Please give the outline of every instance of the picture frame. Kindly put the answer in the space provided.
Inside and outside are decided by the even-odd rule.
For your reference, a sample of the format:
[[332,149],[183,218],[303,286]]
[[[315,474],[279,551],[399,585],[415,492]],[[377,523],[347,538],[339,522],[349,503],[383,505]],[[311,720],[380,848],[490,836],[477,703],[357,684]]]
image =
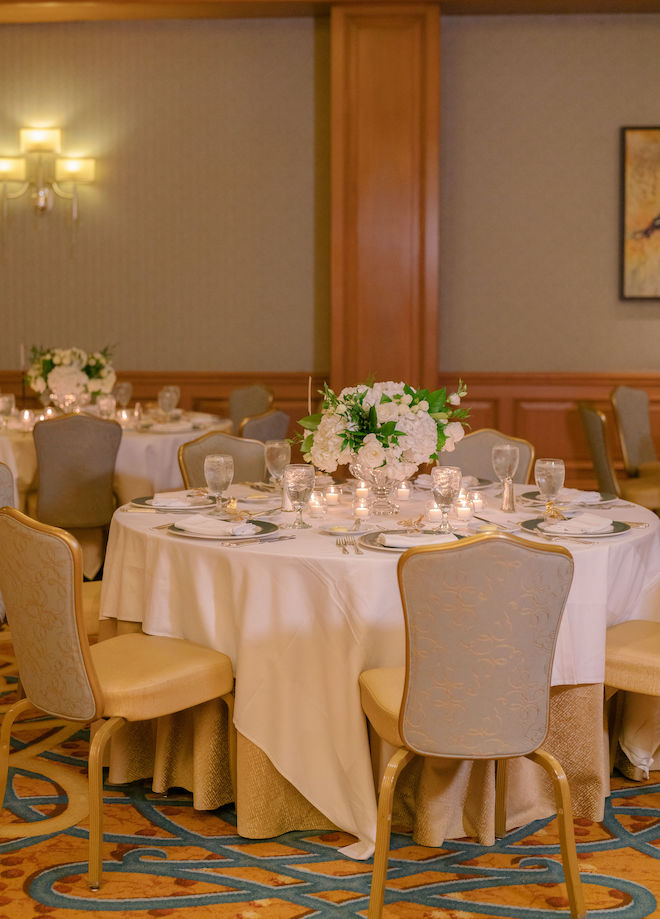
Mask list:
[[660,127],[622,127],[621,133],[622,193],[621,222],[621,255],[620,298],[626,300],[639,300],[660,299]]

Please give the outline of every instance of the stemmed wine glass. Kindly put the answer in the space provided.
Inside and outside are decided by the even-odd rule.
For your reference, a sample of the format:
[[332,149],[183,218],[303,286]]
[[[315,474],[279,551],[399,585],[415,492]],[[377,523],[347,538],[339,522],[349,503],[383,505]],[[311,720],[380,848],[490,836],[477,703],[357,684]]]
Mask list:
[[159,409],[164,416],[166,421],[169,421],[172,413],[176,407],[178,402],[178,396],[173,387],[166,386],[161,389],[158,394],[158,403]]
[[115,384],[113,392],[118,406],[122,409],[126,409],[130,400],[132,393],[132,384],[129,382],[120,382]]
[[207,486],[207,492],[216,499],[215,514],[222,514],[223,494],[232,482],[234,473],[234,461],[232,455],[222,454],[210,454],[204,458],[204,474]]
[[302,511],[305,504],[309,499],[313,490],[315,478],[315,471],[313,466],[306,464],[289,464],[285,468],[283,476],[283,486],[294,510],[298,515],[295,521],[286,527],[295,529],[310,528],[311,525],[304,522],[302,516]]
[[286,466],[290,464],[291,456],[291,446],[288,440],[282,439],[266,440],[264,446],[265,462],[271,477],[281,491],[283,477]]
[[535,481],[540,493],[541,500],[546,502],[544,518],[554,518],[563,519],[563,514],[555,507],[554,502],[564,483],[565,475],[565,467],[563,459],[551,458],[540,458],[535,461],[534,471]]
[[491,453],[491,460],[495,474],[503,486],[501,510],[507,512],[511,512],[515,510],[513,479],[519,464],[519,446],[511,443],[504,443],[493,446]]
[[459,467],[449,466],[434,466],[431,471],[432,492],[436,503],[440,508],[442,513],[442,518],[439,524],[434,528],[434,532],[445,533],[451,533],[452,529],[449,519],[449,510],[458,498],[461,486],[462,472]]

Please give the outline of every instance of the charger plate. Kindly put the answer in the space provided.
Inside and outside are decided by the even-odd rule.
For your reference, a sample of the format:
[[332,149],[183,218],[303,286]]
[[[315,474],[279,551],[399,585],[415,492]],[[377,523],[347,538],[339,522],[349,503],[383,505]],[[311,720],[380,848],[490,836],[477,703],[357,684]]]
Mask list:
[[170,525],[167,531],[173,535],[201,539],[209,539],[221,541],[229,541],[233,542],[241,540],[255,539],[274,532],[280,528],[277,525],[267,521],[263,521],[255,519],[251,519],[244,522],[252,524],[259,529],[255,532],[243,535],[219,534],[207,534],[191,532],[178,527],[174,524]]
[[130,503],[131,506],[142,508],[148,508],[162,512],[171,512],[188,511],[207,510],[215,505],[215,500],[209,497],[202,503],[192,505],[184,502],[185,495],[182,495],[182,503],[173,505],[153,505],[153,495],[133,499]]
[[619,521],[612,521],[612,530],[607,532],[577,533],[568,531],[561,533],[556,530],[549,531],[544,525],[545,521],[543,517],[525,521],[520,524],[521,528],[531,532],[537,531],[546,535],[558,538],[592,540],[598,538],[605,538],[620,535],[632,529],[629,524]]

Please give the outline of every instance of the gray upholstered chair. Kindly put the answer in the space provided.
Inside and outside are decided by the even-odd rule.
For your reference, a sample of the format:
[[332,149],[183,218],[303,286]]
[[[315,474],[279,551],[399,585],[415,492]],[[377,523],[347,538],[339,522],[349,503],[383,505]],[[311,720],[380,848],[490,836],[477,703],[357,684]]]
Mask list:
[[273,402],[273,393],[266,387],[260,384],[255,384],[250,386],[234,389],[229,395],[229,414],[233,424],[233,430],[236,435],[240,432],[241,422],[249,417],[261,414],[269,410]]
[[494,478],[491,456],[493,446],[505,443],[515,444],[519,447],[520,457],[517,471],[513,477],[514,483],[528,483],[534,459],[534,447],[529,441],[508,435],[491,428],[483,428],[468,434],[457,443],[453,452],[440,454],[439,463],[443,465],[459,466],[464,474],[490,480]]
[[249,481],[264,481],[266,473],[264,447],[263,442],[216,431],[210,431],[192,441],[182,444],[178,451],[178,460],[185,488],[205,487],[204,466],[204,459],[207,455],[216,453],[233,455],[234,461],[234,482]]
[[591,455],[598,488],[602,492],[613,494],[656,511],[660,508],[660,477],[647,476],[619,481],[612,459],[608,441],[607,422],[604,413],[591,403],[580,400],[578,408]]
[[11,469],[4,463],[0,461],[0,507],[7,506],[15,506],[15,493],[14,478]]
[[625,472],[631,477],[650,475],[660,476],[660,461],[657,457],[651,432],[648,394],[644,390],[620,385],[613,390],[610,397],[623,457]]
[[385,769],[379,793],[376,845],[368,918],[381,917],[387,868],[394,787],[402,769],[414,756],[497,761],[495,830],[498,836],[506,832],[506,764],[512,758],[526,756],[544,768],[552,781],[557,809],[562,857],[572,917],[586,915],[575,847],[569,786],[559,762],[541,747],[548,732],[551,670],[559,628],[573,573],[573,559],[564,547],[542,545],[506,534],[473,537],[446,545],[415,548],[403,553],[398,563],[398,577],[406,628],[406,667],[367,670],[359,678],[362,706],[375,732],[396,750]]
[[[82,555],[79,544],[70,534],[27,517],[13,508],[0,509],[0,590],[3,595],[25,698],[11,706],[4,716],[0,736],[0,800],[4,800],[10,762],[19,766],[31,756],[29,746],[10,755],[10,740],[15,719],[30,709],[79,726],[96,723],[89,750],[87,812],[77,799],[70,802],[74,816],[60,813],[38,822],[8,824],[3,834],[12,838],[47,835],[80,820],[89,811],[89,886],[97,890],[102,878],[103,759],[107,741],[126,722],[146,720],[171,714],[216,698],[223,698],[228,705],[230,726],[233,720],[233,679],[231,659],[220,652],[179,639],[152,636],[141,633],[122,634],[90,646],[85,631],[81,605]],[[230,765],[235,784],[235,744],[230,727]],[[40,737],[36,747],[44,747]]]
[[42,522],[68,529],[107,527],[116,508],[113,486],[115,463],[122,435],[121,426],[116,422],[81,413],[65,415],[36,423],[33,432],[38,468],[38,490],[36,516]]
[[290,422],[290,415],[280,410],[273,410],[251,417],[245,418],[241,424],[239,431],[240,436],[264,442],[268,440],[278,440],[286,438]]

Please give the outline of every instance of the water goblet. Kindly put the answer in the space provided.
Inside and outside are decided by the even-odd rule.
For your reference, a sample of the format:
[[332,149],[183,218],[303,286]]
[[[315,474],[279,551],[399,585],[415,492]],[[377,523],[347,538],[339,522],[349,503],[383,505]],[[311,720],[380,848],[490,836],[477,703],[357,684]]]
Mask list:
[[117,405],[121,408],[126,409],[132,394],[132,384],[129,382],[120,382],[115,384],[113,391]]
[[535,481],[538,488],[541,500],[545,501],[545,509],[544,518],[549,519],[563,519],[564,515],[555,507],[554,502],[564,483],[565,473],[564,460],[555,458],[540,458],[535,461],[534,471]]
[[310,528],[310,524],[303,522],[302,511],[313,490],[315,478],[315,471],[313,466],[306,464],[288,464],[284,471],[283,482],[284,488],[294,510],[298,515],[294,522],[285,528],[301,529]]
[[495,474],[503,486],[501,510],[507,512],[515,511],[513,479],[519,464],[519,448],[516,444],[506,443],[493,446],[491,453],[491,460]]
[[163,387],[158,394],[158,402],[159,410],[165,418],[166,422],[170,420],[172,413],[177,405],[178,399],[177,394],[173,392],[171,387]]
[[100,418],[110,419],[114,416],[116,408],[116,397],[111,394],[99,394],[97,397],[96,402]]
[[208,495],[215,497],[216,502],[215,513],[221,515],[224,501],[223,494],[232,482],[234,473],[234,461],[232,456],[227,454],[208,454],[204,460],[204,474],[207,486]]
[[265,462],[269,473],[272,479],[281,491],[284,472],[291,459],[291,446],[288,440],[283,439],[265,440],[264,448]]
[[0,430],[6,427],[10,416],[12,415],[15,408],[15,398],[14,394],[0,394]]
[[434,466],[431,471],[432,491],[436,504],[441,509],[441,519],[437,526],[433,528],[434,532],[445,533],[451,533],[452,529],[449,519],[449,511],[459,496],[461,487],[462,473],[460,467],[448,466]]

